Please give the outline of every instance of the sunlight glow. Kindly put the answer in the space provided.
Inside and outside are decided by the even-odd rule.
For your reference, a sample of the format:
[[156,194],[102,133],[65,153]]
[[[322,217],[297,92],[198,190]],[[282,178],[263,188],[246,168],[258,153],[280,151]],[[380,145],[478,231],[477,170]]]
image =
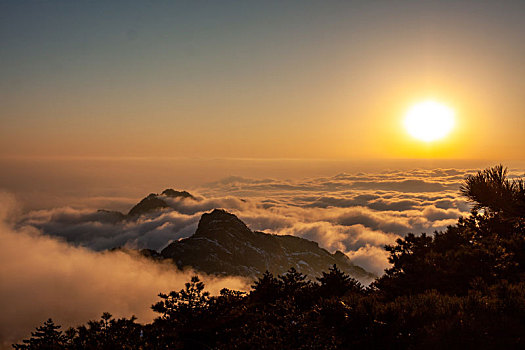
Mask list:
[[417,104],[410,108],[406,115],[404,122],[405,127],[408,133],[415,138],[427,142],[435,141],[442,138],[449,134],[453,128],[455,123],[454,118],[454,111],[446,106],[431,100],[428,100]]

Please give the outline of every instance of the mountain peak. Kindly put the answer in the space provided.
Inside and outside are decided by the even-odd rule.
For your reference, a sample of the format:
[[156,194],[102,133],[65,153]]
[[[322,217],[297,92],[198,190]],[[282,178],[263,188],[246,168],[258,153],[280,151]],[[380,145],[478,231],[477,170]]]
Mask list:
[[212,212],[203,214],[199,222],[198,227],[195,233],[195,236],[207,236],[214,235],[219,232],[226,232],[234,235],[251,234],[252,232],[238,217],[222,209],[214,209]]
[[169,207],[167,203],[161,199],[159,199],[155,193],[151,193],[137,204],[129,211],[128,216],[139,216],[151,211]]
[[204,213],[202,217],[204,218],[207,217],[211,217],[215,219],[219,219],[232,220],[236,220],[240,221],[237,217],[237,216],[231,213],[230,213],[223,209],[219,208],[215,208],[209,213]]
[[188,198],[196,200],[195,199],[195,197],[188,192],[186,191],[177,191],[170,188],[169,189],[165,189],[162,193],[162,195],[164,195],[168,197],[177,198]]
[[[146,197],[144,198],[129,211],[128,216],[131,217],[139,217],[139,216],[155,210],[167,208],[172,208],[172,206],[161,197],[155,193],[151,193]],[[162,195],[167,197],[174,198],[190,198],[196,201],[196,198],[187,191],[178,191],[171,189],[167,189],[162,192]]]
[[172,243],[162,250],[161,255],[166,259],[171,259],[180,269],[190,265],[193,269],[210,274],[247,276],[252,277],[260,276],[266,271],[276,274],[283,274],[291,267],[314,278],[335,264],[343,271],[368,283],[376,277],[354,264],[341,251],[333,254],[322,248],[315,242],[298,237],[285,235],[274,235],[250,230],[238,217],[222,209],[214,209],[213,211],[203,214],[199,222],[197,230],[194,235]]

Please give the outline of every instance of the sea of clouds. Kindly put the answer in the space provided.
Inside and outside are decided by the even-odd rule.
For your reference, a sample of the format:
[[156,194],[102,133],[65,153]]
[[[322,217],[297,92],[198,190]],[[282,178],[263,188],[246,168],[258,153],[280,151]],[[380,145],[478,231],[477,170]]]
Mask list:
[[[456,223],[458,218],[470,214],[470,205],[459,193],[459,187],[465,176],[477,171],[473,169],[417,169],[410,171],[391,171],[376,173],[339,174],[335,176],[308,178],[299,180],[261,179],[238,177],[229,177],[191,190],[198,200],[163,197],[174,209],[155,212],[134,220],[117,221],[111,214],[93,209],[77,209],[66,206],[52,209],[32,211],[23,215],[16,224],[16,228],[31,227],[75,245],[98,251],[119,247],[162,249],[170,243],[193,234],[202,214],[215,208],[223,208],[235,214],[253,230],[282,235],[286,234],[302,237],[319,242],[320,246],[332,252],[342,250],[358,265],[379,275],[388,267],[387,254],[383,247],[408,233],[433,233]],[[521,175],[518,171],[511,171],[511,176]]]
[[[293,180],[230,177],[198,187],[188,188],[197,200],[163,197],[174,209],[154,212],[134,220],[117,220],[116,215],[103,211],[65,206],[56,208],[22,212],[13,195],[0,192],[0,296],[2,311],[0,315],[0,348],[26,335],[50,316],[63,326],[74,326],[96,318],[105,310],[119,317],[137,315],[142,323],[151,320],[154,315],[149,307],[156,299],[157,293],[180,289],[194,272],[178,270],[171,265],[152,262],[142,257],[120,252],[105,252],[113,247],[148,248],[160,250],[171,242],[193,235],[202,214],[216,208],[223,208],[234,213],[252,229],[269,233],[294,235],[319,242],[320,246],[332,252],[339,250],[344,252],[357,264],[379,275],[389,266],[384,246],[409,233],[434,232],[455,224],[458,218],[470,214],[470,205],[458,192],[464,177],[477,171],[473,169],[422,169],[409,171],[389,171],[377,173],[340,174],[335,176],[315,177]],[[251,281],[239,278],[217,278],[201,275],[207,284],[208,289],[215,293],[223,287],[247,291]],[[142,198],[127,199],[129,209]],[[522,170],[510,170],[510,177],[521,176]],[[112,209],[112,198],[106,197],[107,209]],[[122,205],[123,197],[114,197],[114,203]]]

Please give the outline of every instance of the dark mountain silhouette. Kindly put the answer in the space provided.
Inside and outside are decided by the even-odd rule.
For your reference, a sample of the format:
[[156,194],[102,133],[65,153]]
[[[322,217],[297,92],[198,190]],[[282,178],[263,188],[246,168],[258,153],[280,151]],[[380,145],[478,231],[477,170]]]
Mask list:
[[130,209],[127,215],[117,211],[99,210],[98,212],[108,218],[108,221],[112,221],[116,222],[128,219],[134,220],[141,216],[160,209],[171,208],[170,204],[162,197],[177,198],[189,198],[187,199],[198,200],[187,191],[178,191],[171,189],[166,189],[161,194],[151,193]]
[[186,191],[178,191],[171,189],[167,189],[162,192],[162,195],[169,197],[178,198],[176,197],[183,198],[188,198],[196,200],[196,198],[188,192]]
[[342,271],[361,280],[373,280],[376,276],[353,264],[345,254],[339,251],[333,254],[324,249],[320,248],[316,242],[293,236],[285,235],[276,235],[252,231],[240,220],[234,215],[220,209],[216,209],[209,213],[203,214],[194,235],[170,244],[160,253],[163,258],[171,259],[179,268],[190,267],[209,274],[228,275],[237,275],[251,277],[261,276],[266,270],[274,274],[283,274],[291,267],[311,278],[317,277],[335,263]]
[[[254,278],[261,276],[266,270],[276,275],[284,273],[291,267],[313,279],[334,264],[340,267],[342,271],[354,277],[366,282],[372,281],[376,276],[360,267],[353,264],[345,254],[339,251],[333,254],[319,247],[316,242],[289,235],[276,235],[252,231],[240,220],[236,216],[221,209],[216,209],[209,213],[203,213],[194,236],[172,243],[160,252],[149,249],[139,250],[142,255],[155,260],[162,260],[169,259],[180,268],[190,267],[194,269],[208,274],[244,276]],[[158,210],[172,208],[165,197],[198,200],[187,191],[178,191],[171,189],[166,189],[160,194],[151,193],[132,208],[127,215],[117,212],[103,210],[99,211],[106,221],[116,222],[124,220],[135,220],[142,215],[148,214]],[[122,250],[118,248],[113,250]]]
[[158,209],[169,208],[170,206],[163,200],[159,198],[157,194],[152,193],[142,200],[137,204],[129,211],[128,216],[132,217],[136,217]]
[[115,224],[122,221],[126,219],[126,215],[118,211],[112,211],[100,209],[98,210],[97,211],[97,217],[98,221],[106,223],[110,223]]

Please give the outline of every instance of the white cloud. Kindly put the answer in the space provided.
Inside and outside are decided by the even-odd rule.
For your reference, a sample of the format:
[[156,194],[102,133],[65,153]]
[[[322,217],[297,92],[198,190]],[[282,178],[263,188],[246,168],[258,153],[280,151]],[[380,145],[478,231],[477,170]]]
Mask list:
[[[170,264],[155,263],[140,257],[120,252],[108,252],[102,253],[79,247],[75,247],[54,238],[40,234],[36,229],[27,227],[15,229],[5,221],[6,213],[12,211],[12,198],[0,193],[0,281],[0,309],[0,346],[5,346],[28,335],[30,331],[50,317],[63,326],[75,326],[89,319],[97,319],[103,311],[107,311],[118,317],[138,316],[140,322],[146,322],[151,320],[155,314],[149,308],[157,299],[157,293],[181,289],[194,273],[193,271],[180,271]],[[203,276],[208,289],[214,293],[225,287],[243,290],[248,288],[248,282],[240,278],[219,278]]]
[[[160,249],[173,241],[193,234],[202,213],[217,208],[223,208],[237,214],[251,229],[278,234],[291,234],[317,241],[323,247],[331,251],[342,250],[354,259],[356,263],[363,261],[364,252],[375,252],[367,255],[368,266],[387,266],[385,253],[376,253],[383,250],[383,246],[410,232],[419,233],[445,229],[449,225],[454,224],[458,217],[468,215],[471,206],[457,193],[460,181],[470,171],[458,169],[416,169],[412,171],[389,171],[378,173],[341,174],[330,177],[321,177],[298,180],[257,179],[232,176],[199,188],[194,194],[198,200],[163,197],[175,210],[154,212],[137,220],[114,221],[114,217],[106,213],[85,209],[61,208],[29,212],[18,222],[19,227],[29,225],[40,229],[47,234],[60,237],[69,242],[96,250],[102,250],[119,246]],[[370,259],[381,259],[373,264]]]

